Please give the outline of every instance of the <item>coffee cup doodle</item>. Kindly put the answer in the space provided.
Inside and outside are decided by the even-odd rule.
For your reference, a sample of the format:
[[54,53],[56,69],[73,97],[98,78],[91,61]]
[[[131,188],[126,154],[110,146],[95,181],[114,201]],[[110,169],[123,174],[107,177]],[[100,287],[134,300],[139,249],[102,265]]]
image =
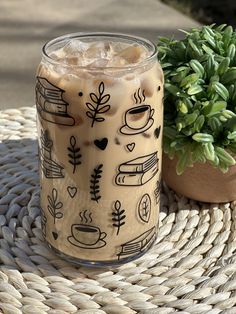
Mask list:
[[136,134],[144,132],[150,128],[153,125],[154,121],[152,117],[154,113],[154,109],[151,109],[151,105],[144,104],[128,109],[125,113],[125,125],[121,126],[120,133],[129,135]]
[[71,236],[68,237],[68,241],[72,244],[81,248],[91,249],[94,248],[98,248],[102,247],[106,245],[106,243],[103,239],[108,235],[104,232],[101,232],[100,228],[96,226],[81,224],[73,224],[71,227]]

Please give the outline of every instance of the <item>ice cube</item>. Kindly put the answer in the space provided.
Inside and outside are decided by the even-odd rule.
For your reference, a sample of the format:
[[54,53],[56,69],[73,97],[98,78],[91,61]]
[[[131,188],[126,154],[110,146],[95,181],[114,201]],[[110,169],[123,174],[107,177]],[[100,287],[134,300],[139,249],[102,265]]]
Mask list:
[[87,43],[77,39],[72,39],[74,40],[71,40],[62,48],[65,54],[65,56],[77,56],[83,54],[89,47],[89,43]]
[[143,48],[140,46],[136,45],[132,45],[118,53],[117,56],[124,59],[127,63],[131,64],[136,63],[140,62],[142,58],[141,58],[144,52],[144,48]]

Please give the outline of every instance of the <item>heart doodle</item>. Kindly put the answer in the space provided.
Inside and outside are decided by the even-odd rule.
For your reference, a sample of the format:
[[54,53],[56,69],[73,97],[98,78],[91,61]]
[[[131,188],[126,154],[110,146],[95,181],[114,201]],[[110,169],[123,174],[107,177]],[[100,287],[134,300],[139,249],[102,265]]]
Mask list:
[[130,153],[131,152],[132,152],[135,147],[135,143],[133,142],[126,145],[126,146]]
[[56,241],[58,237],[58,233],[54,232],[52,232],[53,237]]
[[98,139],[94,140],[94,144],[97,145],[95,146],[102,150],[105,150],[107,146],[108,142],[108,139],[107,138],[103,138],[99,140]]
[[73,197],[75,196],[77,192],[77,188],[75,187],[68,186],[67,189],[68,192],[71,198],[75,198]]
[[157,139],[158,139],[160,134],[161,128],[161,126],[159,126],[159,127],[155,129],[154,134]]

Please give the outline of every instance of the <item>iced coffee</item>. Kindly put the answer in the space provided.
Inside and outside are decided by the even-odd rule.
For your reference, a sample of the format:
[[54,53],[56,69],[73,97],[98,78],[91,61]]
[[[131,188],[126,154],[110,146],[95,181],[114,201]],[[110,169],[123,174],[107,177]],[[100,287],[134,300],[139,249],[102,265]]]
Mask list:
[[36,83],[36,98],[40,167],[42,231],[46,241],[57,253],[72,261],[87,265],[113,265],[126,262],[137,258],[146,252],[155,242],[157,231],[160,191],[160,178],[162,149],[161,145],[163,126],[163,74],[157,59],[155,46],[147,40],[126,35],[114,34],[82,34],[78,33],[57,38],[46,44],[43,49],[43,56],[37,72]]

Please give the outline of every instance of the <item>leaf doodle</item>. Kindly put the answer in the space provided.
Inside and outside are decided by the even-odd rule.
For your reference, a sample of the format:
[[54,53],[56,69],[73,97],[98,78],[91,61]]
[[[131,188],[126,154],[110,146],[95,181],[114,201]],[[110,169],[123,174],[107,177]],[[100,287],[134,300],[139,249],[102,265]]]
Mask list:
[[98,202],[101,197],[102,196],[98,194],[100,193],[99,181],[101,178],[101,176],[103,164],[98,165],[100,166],[95,167],[92,174],[91,173],[91,177],[90,184],[91,182],[90,188],[91,200]]
[[69,163],[73,165],[73,173],[75,173],[76,167],[81,164],[80,157],[81,159],[80,148],[78,147],[76,147],[76,140],[74,136],[71,136],[70,139],[70,147],[67,147],[69,153],[68,154],[69,159]]
[[94,93],[90,93],[90,98],[92,102],[93,103],[87,102],[86,105],[89,110],[86,113],[86,114],[92,121],[91,127],[93,127],[94,123],[97,122],[102,122],[106,119],[103,117],[99,117],[97,116],[107,112],[109,109],[110,111],[110,105],[105,105],[109,100],[110,99],[110,95],[108,94],[103,95],[105,90],[104,82],[102,82],[99,84],[98,91],[98,96]]
[[52,196],[48,195],[47,197],[49,204],[47,207],[50,214],[53,216],[54,220],[54,225],[56,220],[57,219],[61,219],[63,217],[63,213],[59,211],[57,211],[63,207],[63,203],[59,201],[58,203],[58,193],[56,189],[54,187],[52,190]]
[[125,223],[124,219],[126,218],[125,211],[124,209],[121,209],[121,204],[119,200],[116,200],[115,204],[114,205],[114,211],[112,212],[112,216],[113,226],[118,229],[117,230],[116,236],[117,234],[118,236],[121,226],[123,226]]

